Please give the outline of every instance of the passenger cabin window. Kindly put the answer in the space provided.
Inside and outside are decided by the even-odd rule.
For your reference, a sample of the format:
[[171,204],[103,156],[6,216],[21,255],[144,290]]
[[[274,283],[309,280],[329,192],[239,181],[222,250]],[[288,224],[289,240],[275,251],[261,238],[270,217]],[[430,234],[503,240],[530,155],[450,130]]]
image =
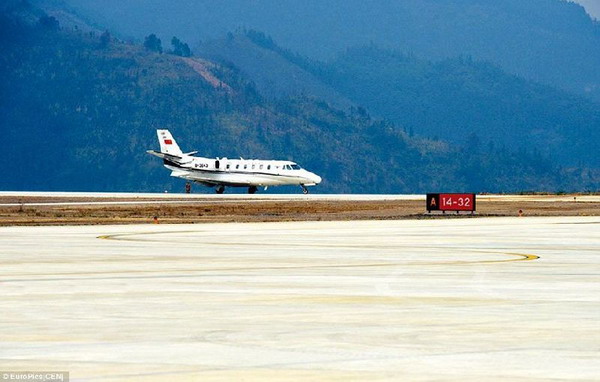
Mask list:
[[230,169],[230,165],[228,163],[226,166],[227,171],[228,170]]
[[247,165],[244,165],[244,169],[247,169]]
[[237,164],[236,167],[236,169],[239,169],[239,166],[241,165]]
[[271,169],[271,165],[268,165],[267,168],[267,170],[270,170]]
[[261,163],[260,167],[261,171],[263,169],[263,165]]
[[255,165],[253,163],[252,168],[253,169],[255,169]]

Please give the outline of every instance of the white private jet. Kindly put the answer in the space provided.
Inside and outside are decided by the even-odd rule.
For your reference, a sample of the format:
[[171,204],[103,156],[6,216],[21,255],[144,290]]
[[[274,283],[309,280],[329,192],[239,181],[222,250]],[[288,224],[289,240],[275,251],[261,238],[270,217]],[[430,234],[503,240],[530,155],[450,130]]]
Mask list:
[[222,194],[226,187],[248,187],[248,193],[253,194],[257,191],[258,187],[263,187],[285,185],[300,185],[304,193],[308,193],[307,186],[315,186],[321,182],[321,177],[302,168],[294,162],[285,161],[232,159],[193,157],[198,151],[183,153],[168,130],[157,130],[157,133],[161,151],[148,150],[147,153],[162,158],[166,168],[172,171],[171,176],[177,177],[202,184],[211,187],[215,187],[218,194]]

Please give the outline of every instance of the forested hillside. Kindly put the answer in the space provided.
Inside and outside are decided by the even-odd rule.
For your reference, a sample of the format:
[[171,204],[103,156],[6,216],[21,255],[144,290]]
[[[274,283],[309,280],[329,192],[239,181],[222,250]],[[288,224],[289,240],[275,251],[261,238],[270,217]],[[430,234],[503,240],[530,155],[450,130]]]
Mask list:
[[530,148],[552,157],[556,162],[571,165],[583,164],[591,167],[600,168],[598,149],[600,142],[600,104],[593,101],[510,75],[487,63],[474,61],[469,58],[449,59],[437,62],[424,61],[407,55],[370,46],[364,46],[348,50],[331,61],[320,73],[325,82],[353,101],[364,106],[377,115],[384,116],[401,125],[408,126],[421,136],[434,137],[456,143],[463,143],[474,134],[485,144],[510,147],[516,150]]
[[354,105],[351,101],[325,82],[318,74],[311,70],[311,61],[279,46],[269,37],[262,32],[251,30],[243,31],[241,30],[235,33],[228,33],[226,37],[219,39],[209,40],[195,46],[195,52],[202,56],[221,62],[233,64],[255,83],[259,91],[264,95],[270,98],[278,98],[301,95],[311,95],[325,100],[331,104],[344,109]]
[[241,69],[244,74],[257,83],[257,87],[261,93],[271,97],[304,94],[316,94],[332,103],[339,103],[340,99],[364,107],[377,117],[388,119],[420,136],[446,140],[454,144],[463,145],[474,136],[486,146],[504,146],[516,150],[536,150],[562,163],[600,168],[600,158],[597,154],[600,137],[600,103],[508,74],[488,63],[475,61],[468,57],[432,62],[372,45],[351,48],[326,63],[308,59],[281,47],[263,33],[247,29],[229,37],[203,43],[197,47],[198,52],[221,62],[231,62]]
[[175,2],[168,0],[106,0],[100,1],[78,0],[64,0],[82,13],[97,19],[127,36],[140,38],[155,31],[166,39],[176,34],[193,43],[217,38],[240,27],[264,31],[284,46],[312,58],[328,59],[347,48],[374,43],[382,47],[413,53],[418,57],[435,60],[470,55],[476,60],[488,61],[511,73],[592,97],[600,101],[600,24],[589,17],[581,5],[565,0],[305,0],[263,0],[259,1],[231,0],[225,2],[210,0]]
[[559,168],[535,152],[496,147],[488,152],[475,142],[466,147],[410,136],[403,127],[371,118],[364,109],[354,107],[344,111],[330,106],[325,102],[308,96],[284,97],[278,100],[268,100],[234,67],[167,53],[172,49],[164,42],[160,54],[152,43],[145,47],[121,42],[107,33],[99,34],[63,28],[51,17],[21,9],[20,11],[0,14],[0,129],[5,143],[0,162],[5,174],[0,180],[0,189],[128,191],[182,190],[182,181],[170,179],[161,162],[145,154],[145,149],[156,148],[155,128],[170,128],[185,150],[197,149],[204,156],[254,157],[292,159],[323,176],[324,181],[316,190],[320,192],[422,192],[433,189],[487,191],[598,189],[598,177],[591,171]]

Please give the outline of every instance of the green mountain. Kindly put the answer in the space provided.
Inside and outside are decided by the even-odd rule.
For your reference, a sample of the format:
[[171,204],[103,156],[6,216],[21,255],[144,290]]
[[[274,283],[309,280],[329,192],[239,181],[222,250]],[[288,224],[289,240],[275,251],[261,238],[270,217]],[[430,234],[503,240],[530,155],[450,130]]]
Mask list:
[[437,60],[471,55],[476,61],[488,61],[510,73],[592,97],[600,101],[600,24],[589,17],[581,5],[565,0],[362,0],[263,0],[259,1],[237,0],[220,1],[208,0],[183,1],[159,0],[64,0],[80,12],[102,22],[107,26],[126,35],[140,39],[153,32],[166,39],[176,35],[195,44],[199,40],[211,40],[240,27],[264,31],[285,46],[311,58],[328,59],[347,48],[373,43],[384,48],[410,52],[421,58]]
[[325,82],[353,101],[366,107],[376,115],[385,117],[400,125],[412,127],[419,135],[439,138],[462,145],[474,134],[487,144],[508,146],[516,150],[533,148],[561,163],[572,165],[581,164],[600,169],[598,150],[600,142],[600,104],[578,96],[508,74],[487,63],[474,61],[469,58],[449,59],[437,62],[424,61],[407,55],[370,46],[348,50],[331,61],[321,73]]
[[475,142],[465,149],[439,141],[418,138],[387,122],[372,119],[362,107],[343,111],[315,98],[306,96],[286,97],[274,100],[261,96],[253,83],[234,67],[199,58],[189,58],[161,53],[116,39],[110,35],[60,27],[58,22],[21,2],[20,8],[0,12],[0,127],[5,145],[0,165],[7,172],[0,180],[0,189],[125,191],[182,190],[182,181],[170,179],[159,161],[145,154],[145,149],[156,148],[155,128],[170,128],[185,150],[197,149],[204,156],[254,157],[292,159],[323,176],[324,181],[317,192],[423,192],[429,190],[511,191],[527,189],[546,190],[598,189],[598,174],[585,170],[561,169],[533,151],[514,151],[498,147],[487,153]]
[[226,38],[206,41],[196,46],[194,50],[198,54],[216,61],[226,63],[231,63],[241,70],[245,76],[254,82],[261,94],[269,98],[278,98],[302,95],[309,95],[325,100],[329,103],[343,109],[354,106],[353,102],[323,81],[319,76],[306,69],[310,62],[305,58],[280,47],[271,39],[260,32],[251,30],[246,32],[228,33]]
[[[263,33],[250,30],[231,35],[226,39],[214,40],[199,45],[196,51],[221,62],[231,62],[256,84],[261,93],[272,97],[303,94],[317,94],[335,105],[341,98],[355,105],[362,105],[377,117],[387,119],[419,135],[444,140],[456,145],[464,145],[474,136],[485,145],[509,147],[513,150],[536,150],[560,163],[600,168],[600,159],[596,153],[600,138],[600,105],[584,97],[578,96],[508,74],[488,63],[473,61],[470,57],[432,62],[371,45],[349,49],[326,63],[307,59],[281,47]],[[327,86],[328,92],[318,91]]]

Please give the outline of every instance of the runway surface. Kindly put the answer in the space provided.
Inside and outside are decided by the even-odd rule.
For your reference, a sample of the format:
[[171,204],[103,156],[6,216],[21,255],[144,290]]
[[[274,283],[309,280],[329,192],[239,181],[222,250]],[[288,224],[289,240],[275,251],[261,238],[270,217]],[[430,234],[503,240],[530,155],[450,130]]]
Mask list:
[[[218,204],[255,203],[277,201],[411,201],[420,200],[425,201],[425,195],[413,194],[292,194],[282,194],[260,193],[251,195],[247,194],[218,194],[198,193],[194,194],[174,193],[114,193],[92,192],[39,192],[17,191],[0,191],[0,207],[29,206],[75,206],[98,205],[138,205],[169,204],[184,204],[205,203]],[[477,195],[477,200],[488,200],[518,202],[572,202],[575,197],[578,202],[600,203],[600,195]]]
[[273,380],[282,381],[317,380],[500,381],[597,381],[600,374],[600,219],[596,217],[547,217],[543,218],[482,218],[478,219],[171,225],[27,227],[0,227],[0,370],[69,370],[72,380],[101,381],[126,380]]
[[296,194],[280,194],[265,192],[261,188],[261,192],[254,194],[239,193],[235,194],[197,193],[132,193],[122,192],[118,193],[102,192],[40,192],[18,191],[0,191],[0,198],[41,198],[62,199],[71,201],[97,199],[102,200],[95,203],[108,203],[114,200],[143,203],[156,200],[161,202],[178,201],[190,202],[195,200],[210,201],[227,201],[231,202],[250,201],[308,200],[323,201],[355,201],[400,200],[425,200],[425,195],[409,194],[304,194],[300,192]]

